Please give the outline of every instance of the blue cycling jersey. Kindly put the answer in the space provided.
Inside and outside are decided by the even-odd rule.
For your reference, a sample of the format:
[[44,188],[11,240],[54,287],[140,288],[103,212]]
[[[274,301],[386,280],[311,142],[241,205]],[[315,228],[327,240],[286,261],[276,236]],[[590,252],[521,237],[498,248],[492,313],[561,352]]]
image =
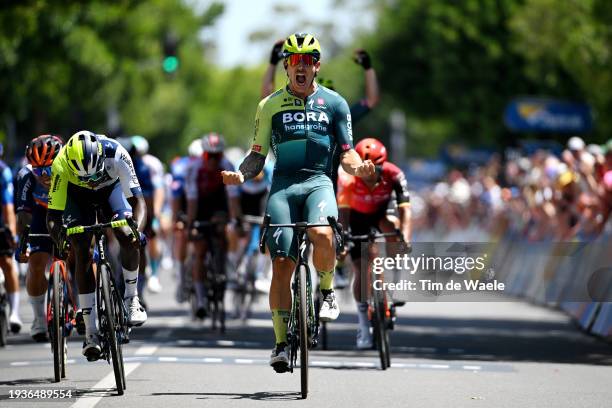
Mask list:
[[[12,171],[4,161],[0,160],[0,196],[2,206],[13,204],[14,198],[14,189],[13,184]],[[2,212],[0,210],[0,223],[4,223]]]
[[187,170],[192,159],[188,156],[182,156],[174,159],[170,165],[170,169],[172,177],[172,182],[171,189],[173,198],[179,198],[185,195],[185,183]]
[[15,208],[15,212],[25,211],[26,212],[32,212],[36,204],[46,209],[48,204],[48,190],[42,184],[38,182],[32,170],[32,166],[29,164],[19,170],[17,175],[15,185],[16,183]]
[[141,187],[142,193],[145,198],[152,197],[154,189],[150,170],[143,161],[141,157],[134,157],[133,159],[134,169]]

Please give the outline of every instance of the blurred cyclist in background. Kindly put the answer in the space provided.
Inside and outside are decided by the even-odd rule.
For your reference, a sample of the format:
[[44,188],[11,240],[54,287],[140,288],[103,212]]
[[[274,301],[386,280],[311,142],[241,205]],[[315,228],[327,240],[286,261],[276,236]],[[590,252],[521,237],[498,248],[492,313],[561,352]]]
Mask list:
[[190,143],[187,156],[177,157],[172,161],[170,166],[172,177],[171,192],[172,222],[174,227],[173,242],[173,252],[174,260],[179,264],[178,273],[178,283],[175,296],[178,303],[184,303],[188,298],[188,294],[186,290],[184,278],[186,273],[193,273],[190,271],[185,271],[185,261],[188,249],[187,228],[187,212],[186,181],[187,173],[190,163],[201,158],[203,153],[202,146],[202,140],[199,138]]
[[[372,227],[384,233],[392,232],[398,229],[404,242],[411,243],[411,221],[410,198],[404,173],[395,165],[387,161],[387,151],[385,147],[379,140],[372,138],[367,138],[360,141],[355,148],[362,160],[371,160],[376,166],[375,174],[359,178],[348,174],[341,169],[339,174],[337,199],[338,203],[340,222],[349,229],[352,235],[368,235]],[[370,292],[368,281],[362,282],[361,265],[361,245],[355,245],[350,252],[353,264],[354,276],[353,294],[357,305],[357,311],[359,326],[356,343],[358,349],[370,349],[373,345],[368,316],[368,303],[362,294]],[[387,207],[395,191],[399,214],[399,218],[387,214]],[[400,237],[386,237],[387,242],[399,241]]]
[[[203,153],[201,157],[191,162],[187,170],[186,183],[187,209],[187,225],[191,228],[195,221],[211,222],[235,220],[240,214],[238,189],[234,186],[224,186],[221,174],[222,170],[233,171],[233,166],[224,156],[225,142],[222,135],[212,132],[202,136],[202,147]],[[207,248],[205,241],[200,239],[193,242],[195,253],[193,265],[193,279],[196,298],[196,317],[203,319],[207,313],[207,291],[205,284],[207,272],[204,267],[204,259],[210,248]],[[224,225],[218,225],[211,230],[224,245],[223,252],[227,250],[226,230]]]
[[2,144],[0,142],[0,198],[2,207],[0,213],[0,267],[4,273],[5,283],[4,283],[9,300],[11,312],[9,318],[10,328],[13,333],[17,333],[21,330],[22,324],[19,314],[19,280],[17,272],[12,259],[15,247],[16,223],[14,208],[14,190],[12,172],[10,168],[2,159],[4,153]]
[[[51,166],[53,162],[63,145],[63,141],[60,137],[52,135],[42,135],[32,139],[26,148],[25,155],[29,163],[18,172],[16,182],[15,208],[17,219],[17,232],[21,236],[27,226],[30,226],[30,234],[44,234],[48,233],[46,222],[48,198],[51,176]],[[26,286],[34,316],[30,334],[35,341],[42,342],[47,341],[47,327],[45,301],[48,284],[45,274],[46,267],[52,255],[52,242],[51,238],[33,237],[29,239],[30,248],[28,253],[19,253],[19,247],[14,255],[17,261],[23,263],[28,263]]]
[[[158,275],[161,258],[161,243],[158,237],[160,226],[160,219],[165,197],[164,178],[164,170],[162,162],[156,157],[148,153],[149,149],[149,143],[143,136],[135,135],[130,138],[131,148],[129,151],[134,163],[136,173],[138,177],[147,207],[147,218],[145,232],[148,242],[147,246],[148,248],[146,258],[142,257],[140,261],[141,277],[142,278],[147,265],[147,260],[152,272],[148,278],[147,285],[148,289],[152,292],[157,293],[162,290]],[[144,288],[145,279],[140,279],[139,282],[140,287],[138,292],[142,293]]]

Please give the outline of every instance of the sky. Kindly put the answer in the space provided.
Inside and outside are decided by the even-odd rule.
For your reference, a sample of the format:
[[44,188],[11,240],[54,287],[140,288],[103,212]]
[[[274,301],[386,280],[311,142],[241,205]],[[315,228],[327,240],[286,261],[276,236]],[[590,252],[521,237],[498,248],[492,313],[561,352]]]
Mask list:
[[[351,34],[359,30],[366,30],[374,25],[375,18],[374,14],[364,8],[368,0],[349,0],[344,3],[351,5],[340,9],[333,7],[334,0],[305,0],[301,2],[282,0],[225,0],[225,11],[213,27],[203,30],[202,34],[203,38],[216,44],[214,59],[219,66],[226,67],[256,65],[267,59],[273,42],[255,42],[249,41],[249,36],[252,32],[262,30],[273,30],[275,39],[283,38],[294,32],[305,31],[310,28],[302,23],[309,20],[318,24],[329,22],[335,24],[334,34],[340,43],[347,43],[351,38]],[[213,0],[197,0],[196,9],[205,9]],[[289,8],[294,11],[282,14],[275,11],[275,7]],[[322,49],[326,48],[323,42]]]

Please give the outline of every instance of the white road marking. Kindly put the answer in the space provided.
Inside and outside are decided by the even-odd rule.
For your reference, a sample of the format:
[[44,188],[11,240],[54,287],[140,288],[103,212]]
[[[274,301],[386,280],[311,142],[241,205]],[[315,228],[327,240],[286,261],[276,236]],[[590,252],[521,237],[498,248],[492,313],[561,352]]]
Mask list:
[[205,363],[219,363],[223,362],[223,359],[221,358],[204,358],[202,361]]
[[[101,380],[89,389],[92,390],[107,390],[111,388],[115,388],[116,384],[113,370]],[[82,396],[72,406],[72,408],[91,408],[98,404],[101,400],[103,396],[90,397]],[[158,346],[143,345],[136,350],[134,354],[141,357],[145,357],[153,355],[157,351]],[[124,358],[124,366],[126,382],[128,375],[141,365],[141,363],[126,363],[127,358]],[[171,333],[171,329],[165,329],[156,332],[152,337],[155,338],[162,338],[167,336]]]
[[473,366],[469,365],[465,365],[464,364],[463,369],[468,370],[481,370],[482,367],[480,366]]
[[[111,388],[115,389],[116,385],[114,374],[113,370],[101,380],[89,389],[93,391],[98,390],[107,390]],[[100,402],[103,397],[102,396],[90,397],[84,397],[86,396],[80,398],[70,407],[75,408],[92,408]],[[140,366],[140,363],[129,363],[124,366],[126,379],[130,373]]]

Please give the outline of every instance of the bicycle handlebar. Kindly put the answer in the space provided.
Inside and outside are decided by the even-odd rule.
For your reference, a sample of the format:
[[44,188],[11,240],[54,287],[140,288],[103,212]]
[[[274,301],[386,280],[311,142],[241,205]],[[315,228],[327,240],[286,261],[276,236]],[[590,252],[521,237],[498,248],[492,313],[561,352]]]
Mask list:
[[[130,227],[133,233],[135,226],[130,223],[126,218],[121,220],[111,221],[106,223],[102,223],[85,226],[77,226],[66,228],[66,236],[69,236],[81,233],[90,232],[98,232],[110,228]],[[138,236],[138,233],[133,235]]]
[[342,225],[332,216],[327,216],[328,223],[316,223],[300,222],[284,224],[270,224],[271,217],[268,213],[264,217],[261,231],[259,247],[261,253],[265,253],[265,240],[269,228],[284,228],[282,227],[297,229],[304,229],[316,227],[331,227],[336,239],[336,247],[337,253],[343,246],[343,242]]

